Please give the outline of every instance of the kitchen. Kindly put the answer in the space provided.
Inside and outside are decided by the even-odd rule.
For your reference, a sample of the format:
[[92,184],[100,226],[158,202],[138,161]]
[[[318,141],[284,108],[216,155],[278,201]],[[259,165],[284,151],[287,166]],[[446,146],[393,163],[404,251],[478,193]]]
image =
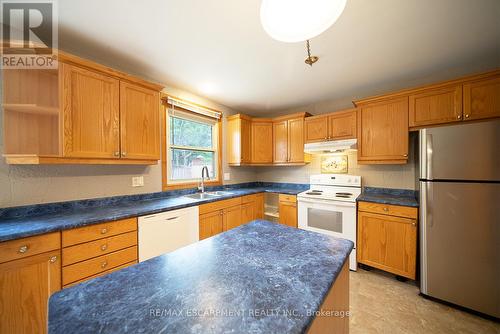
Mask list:
[[[285,11],[281,1],[265,0],[245,3],[181,1],[119,2],[45,2],[52,5],[52,52],[56,67],[24,68],[2,61],[2,106],[0,150],[0,333],[122,332],[433,333],[498,333],[500,264],[498,216],[499,191],[500,75],[498,1],[423,2],[371,1],[321,1],[310,7],[299,1]],[[22,57],[38,48],[3,39],[2,57]],[[3,12],[19,10],[19,1],[2,1]],[[308,33],[299,30],[323,20],[325,24]],[[287,26],[286,14],[305,19]],[[372,15],[383,6],[387,9],[385,17]],[[43,33],[36,43],[48,45]],[[32,9],[45,15],[45,6]],[[423,15],[430,22],[422,28]]]

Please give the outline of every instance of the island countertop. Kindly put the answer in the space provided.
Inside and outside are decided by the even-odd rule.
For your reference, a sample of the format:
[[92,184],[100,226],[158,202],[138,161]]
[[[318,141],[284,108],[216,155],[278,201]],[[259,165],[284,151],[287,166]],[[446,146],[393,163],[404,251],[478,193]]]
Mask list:
[[49,303],[49,333],[157,333],[161,332],[186,333],[301,333],[307,330],[320,306],[337,278],[353,247],[351,241],[289,227],[261,220],[257,220],[175,251],[60,291],[51,296]]

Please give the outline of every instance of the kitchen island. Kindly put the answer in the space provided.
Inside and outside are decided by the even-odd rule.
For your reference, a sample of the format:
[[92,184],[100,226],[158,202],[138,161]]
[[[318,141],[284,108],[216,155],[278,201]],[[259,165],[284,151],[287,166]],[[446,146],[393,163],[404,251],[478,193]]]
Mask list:
[[350,241],[297,229],[261,220],[257,220],[175,251],[55,293],[49,300],[49,333],[160,333],[219,333],[223,332],[246,333],[281,333],[324,332],[336,328],[335,333],[348,333],[348,275],[347,260],[354,244]]

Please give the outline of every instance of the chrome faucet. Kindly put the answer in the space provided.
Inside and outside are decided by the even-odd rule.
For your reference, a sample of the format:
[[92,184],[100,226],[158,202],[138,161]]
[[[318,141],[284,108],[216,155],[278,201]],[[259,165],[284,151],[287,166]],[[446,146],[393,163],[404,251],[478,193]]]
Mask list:
[[207,165],[202,168],[201,182],[198,188],[201,192],[202,193],[206,192],[205,191],[204,183],[205,177],[205,170],[206,172],[206,177],[208,181],[209,179],[209,173]]

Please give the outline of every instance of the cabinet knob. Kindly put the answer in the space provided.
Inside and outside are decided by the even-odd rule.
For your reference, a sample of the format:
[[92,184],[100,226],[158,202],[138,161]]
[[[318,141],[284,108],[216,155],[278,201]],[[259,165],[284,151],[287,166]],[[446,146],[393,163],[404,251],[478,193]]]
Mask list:
[[408,154],[404,154],[403,157],[408,157]]
[[414,221],[412,224],[413,227],[416,227],[417,225],[416,221],[415,223]]
[[29,245],[24,245],[20,247],[18,251],[19,253],[23,254],[27,252],[29,247],[27,246]]
[[466,113],[465,118],[469,118],[470,116],[471,115],[467,114]]
[[119,157],[120,156],[120,152],[119,151],[115,151],[114,154],[115,157]]
[[460,120],[461,119],[461,115],[458,115],[457,118],[458,119]]
[[106,228],[102,228],[101,230],[101,234],[106,234],[108,231],[108,229]]
[[121,155],[124,157],[128,154],[127,153],[126,151],[123,151]]
[[53,263],[57,261],[57,256],[54,256],[50,257],[49,261],[51,262],[49,263]]
[[389,208],[385,207],[384,206],[383,211],[387,212],[389,210],[387,209]]
[[106,261],[102,263],[101,264],[101,268],[103,268],[104,269],[108,264]]
[[102,251],[104,251],[108,248],[107,244],[102,244],[104,245],[100,245],[102,246],[100,247]]

